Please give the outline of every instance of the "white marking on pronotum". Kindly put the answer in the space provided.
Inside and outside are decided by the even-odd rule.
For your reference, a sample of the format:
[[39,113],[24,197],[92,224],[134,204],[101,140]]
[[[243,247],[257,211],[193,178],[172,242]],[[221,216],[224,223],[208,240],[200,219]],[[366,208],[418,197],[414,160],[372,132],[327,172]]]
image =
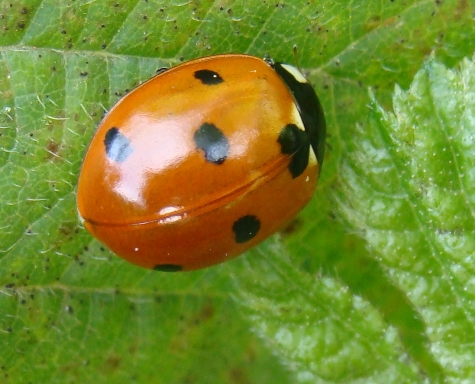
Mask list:
[[300,71],[296,68],[290,65],[286,64],[281,64],[281,66],[295,78],[298,82],[303,83],[307,83],[307,80]]
[[304,125],[299,111],[298,111],[296,103],[294,102],[292,107],[291,114],[292,121],[296,123],[295,124],[301,131],[305,131]]

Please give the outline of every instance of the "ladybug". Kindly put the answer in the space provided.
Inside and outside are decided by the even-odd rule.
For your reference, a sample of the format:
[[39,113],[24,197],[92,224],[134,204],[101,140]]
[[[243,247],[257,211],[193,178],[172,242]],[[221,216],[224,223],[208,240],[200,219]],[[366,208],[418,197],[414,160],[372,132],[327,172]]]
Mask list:
[[126,95],[105,115],[96,132],[85,156],[78,182],[77,199],[78,210],[86,229],[118,255],[136,265],[160,271],[174,271],[195,270],[223,262],[244,252],[280,229],[304,207],[313,195],[323,161],[325,140],[325,122],[322,107],[312,87],[298,70],[290,65],[242,54],[225,54],[196,59],[161,72]]

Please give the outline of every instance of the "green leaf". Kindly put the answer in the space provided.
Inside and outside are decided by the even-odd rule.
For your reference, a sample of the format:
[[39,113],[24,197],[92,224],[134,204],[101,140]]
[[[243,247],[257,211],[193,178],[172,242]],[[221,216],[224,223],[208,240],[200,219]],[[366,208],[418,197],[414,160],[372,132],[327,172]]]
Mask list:
[[417,382],[418,374],[417,362],[411,361],[405,353],[398,336],[397,330],[385,322],[383,317],[369,302],[354,294],[336,279],[320,275],[311,275],[301,271],[289,262],[289,257],[278,245],[267,242],[267,246],[250,252],[246,259],[248,265],[246,276],[234,276],[237,283],[237,299],[260,336],[268,342],[269,347],[281,355],[286,365],[295,372],[296,380],[301,383],[351,382]]
[[[465,59],[458,70],[449,70],[432,58],[416,76],[409,90],[404,91],[397,87],[393,101],[394,113],[385,112],[373,98],[367,123],[354,131],[355,149],[349,152],[343,161],[336,195],[343,215],[366,241],[372,254],[381,264],[389,280],[405,294],[423,322],[428,350],[442,368],[445,376],[452,381],[473,381],[475,377],[475,332],[474,280],[475,230],[475,125],[475,64]],[[414,350],[414,358],[420,358],[419,351]]]
[[[0,349],[0,382],[201,383],[387,382],[393,379],[406,383],[453,376],[452,371],[470,380],[470,337],[456,332],[436,343],[434,322],[427,322],[425,311],[440,307],[469,308],[469,299],[453,304],[460,273],[470,282],[469,256],[464,263],[454,263],[453,282],[444,302],[436,301],[420,304],[423,300],[394,275],[389,253],[382,256],[369,239],[347,234],[347,223],[334,220],[336,214],[349,210],[351,200],[360,201],[355,189],[338,190],[347,174],[344,164],[362,149],[354,125],[367,119],[367,85],[373,87],[379,100],[388,108],[396,81],[406,88],[430,51],[446,65],[454,65],[475,50],[474,5],[469,1],[317,1],[263,2],[259,0],[204,1],[0,0]],[[293,44],[298,46],[298,62],[315,86],[325,110],[329,131],[327,154],[316,198],[283,233],[239,259],[204,271],[169,275],[142,270],[126,263],[105,249],[86,232],[76,217],[75,190],[82,158],[100,118],[120,97],[162,68],[204,55],[230,52],[254,54],[294,63]],[[457,234],[458,212],[444,194],[430,196],[451,219],[444,222],[449,232]],[[428,245],[418,245],[416,267],[423,268]],[[443,276],[447,263],[429,262],[435,277]],[[449,340],[459,356],[446,355]],[[433,296],[441,289],[431,280]],[[461,319],[459,312],[452,311],[453,321]],[[395,151],[391,140],[383,150]],[[367,223],[355,233],[366,234]],[[372,245],[369,255],[364,240]],[[359,173],[369,171],[365,163]],[[470,294],[470,283],[462,293]]]

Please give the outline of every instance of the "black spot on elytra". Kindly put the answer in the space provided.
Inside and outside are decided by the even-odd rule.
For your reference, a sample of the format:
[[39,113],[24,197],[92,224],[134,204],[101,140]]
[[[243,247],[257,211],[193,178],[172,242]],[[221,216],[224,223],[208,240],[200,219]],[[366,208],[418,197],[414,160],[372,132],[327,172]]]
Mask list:
[[117,127],[111,127],[107,132],[104,139],[107,157],[113,161],[120,162],[125,161],[130,154],[131,154],[133,150],[130,142],[128,138],[123,135]]
[[300,129],[294,124],[289,124],[284,127],[280,133],[277,141],[281,146],[281,152],[292,157],[289,164],[289,169],[294,179],[303,173],[308,165],[310,146],[306,132]]
[[205,85],[216,85],[221,83],[224,82],[223,78],[216,72],[215,72],[211,70],[205,69],[203,70],[199,70],[194,73],[194,77],[199,80]]
[[160,265],[156,265],[153,269],[154,271],[169,272],[177,272],[182,270],[183,268],[182,266],[173,264],[164,264]]
[[194,140],[197,148],[204,151],[206,160],[209,162],[216,164],[223,164],[229,153],[229,143],[222,131],[213,124],[207,123],[203,123],[200,127],[194,134]]
[[238,243],[244,243],[250,240],[256,236],[260,229],[260,220],[255,216],[251,215],[247,215],[240,218],[234,222],[232,229],[234,233],[235,237],[235,241]]

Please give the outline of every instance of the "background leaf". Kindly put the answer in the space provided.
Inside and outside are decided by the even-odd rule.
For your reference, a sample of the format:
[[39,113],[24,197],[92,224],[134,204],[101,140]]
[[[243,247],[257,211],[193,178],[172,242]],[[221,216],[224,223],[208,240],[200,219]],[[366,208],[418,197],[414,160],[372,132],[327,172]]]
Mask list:
[[354,134],[360,148],[350,153],[341,167],[338,200],[345,217],[359,230],[382,265],[389,279],[404,292],[421,317],[433,356],[442,364],[447,377],[453,380],[474,380],[473,339],[474,317],[473,286],[475,239],[475,219],[474,139],[474,118],[475,66],[472,61],[464,60],[459,71],[450,71],[431,59],[416,76],[407,93],[397,87],[394,99],[395,114],[387,114],[373,101],[368,122],[363,129],[358,129]]
[[[370,110],[367,86],[373,87],[377,101],[389,111],[395,83],[406,89],[429,53],[449,67],[475,51],[474,6],[473,1],[391,1],[299,1],[271,3],[259,1],[40,1],[0,1],[0,228],[0,311],[1,381],[8,383],[38,382],[177,383],[411,382],[471,380],[473,374],[471,280],[471,185],[469,161],[471,120],[460,97],[470,100],[468,74],[447,71],[434,63],[418,76],[410,92],[396,91],[394,118],[373,103]],[[265,55],[293,63],[292,45],[298,45],[299,64],[315,86],[327,115],[329,138],[320,187],[314,200],[283,233],[241,258],[204,271],[170,275],[147,272],[118,259],[95,241],[79,224],[75,206],[75,188],[83,154],[100,118],[121,96],[161,68],[204,55],[229,52]],[[416,144],[409,127],[422,125]],[[399,245],[393,234],[408,234]],[[434,100],[439,91],[446,109]],[[414,154],[428,150],[426,159]],[[445,140],[433,133],[446,131]],[[378,224],[378,236],[369,230]]]

